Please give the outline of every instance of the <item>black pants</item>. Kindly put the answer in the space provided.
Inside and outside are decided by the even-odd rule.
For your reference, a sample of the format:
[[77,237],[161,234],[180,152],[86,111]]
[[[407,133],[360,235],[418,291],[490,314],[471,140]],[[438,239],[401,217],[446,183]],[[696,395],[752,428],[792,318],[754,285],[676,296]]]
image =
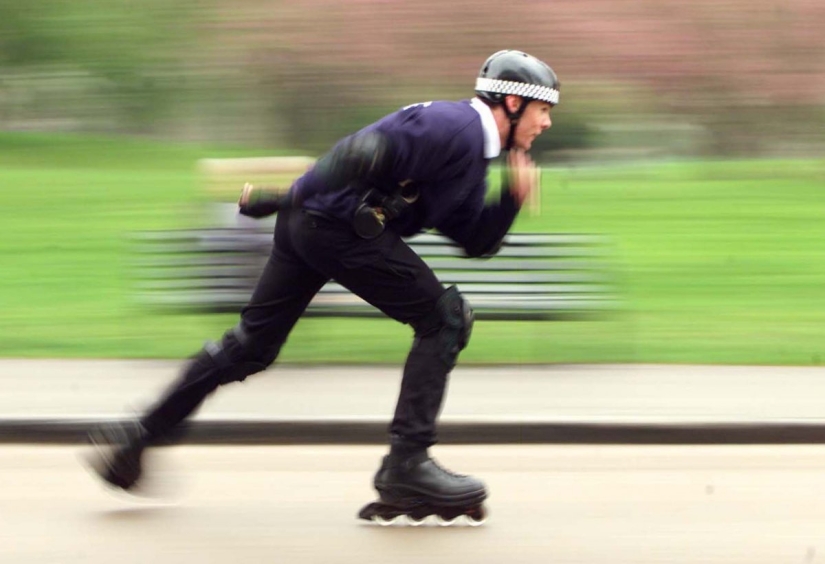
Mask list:
[[180,377],[142,421],[152,437],[171,436],[175,427],[195,410],[219,385],[244,379],[248,375],[263,370],[275,360],[290,332],[314,296],[329,279],[333,279],[395,320],[413,326],[415,338],[405,365],[397,406],[389,431],[403,441],[428,446],[436,441],[436,420],[441,407],[449,373],[453,366],[442,357],[438,336],[439,325],[432,322],[437,303],[445,290],[428,265],[396,234],[388,230],[375,239],[366,240],[357,236],[349,224],[300,209],[280,211],[276,223],[273,251],[249,302],[243,309],[239,326],[226,334],[221,343],[198,353],[186,367]]

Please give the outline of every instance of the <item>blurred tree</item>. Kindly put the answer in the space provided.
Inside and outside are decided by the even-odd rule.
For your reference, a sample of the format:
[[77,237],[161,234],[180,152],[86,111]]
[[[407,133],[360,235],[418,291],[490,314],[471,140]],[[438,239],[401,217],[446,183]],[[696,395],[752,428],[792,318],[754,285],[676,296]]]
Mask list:
[[[471,96],[473,78],[487,54],[506,47],[524,50],[548,61],[562,78],[563,115],[546,144],[568,142],[574,148],[597,142],[604,124],[628,122],[647,115],[650,128],[668,122],[704,129],[702,151],[716,155],[773,151],[781,142],[796,143],[802,130],[811,147],[821,143],[825,84],[825,4],[820,0],[693,0],[558,0],[554,2],[515,0],[504,6],[473,0],[347,0],[76,0],[0,1],[0,79],[19,69],[47,73],[46,65],[80,69],[86,76],[82,92],[62,103],[82,103],[126,131],[160,131],[158,121],[163,116],[207,138],[259,143],[262,139],[282,147],[312,149],[329,144],[345,130],[419,96],[426,98]],[[581,86],[574,96],[588,96],[589,112],[569,112],[570,86]],[[601,105],[598,128],[589,125]],[[640,95],[644,104],[628,97]],[[661,130],[670,135],[678,128]]]
[[27,3],[16,0],[0,0],[0,66],[5,67],[57,62],[65,59],[67,41],[59,20],[58,13],[62,3],[57,0],[43,0],[36,3]]
[[[70,113],[78,108],[69,108],[72,103],[95,103],[97,112],[113,109],[112,121],[128,132],[151,131],[154,120],[163,114],[181,76],[175,70],[179,65],[182,48],[192,36],[185,26],[191,3],[184,1],[145,0],[139,3],[126,0],[75,0],[71,2],[56,0],[40,0],[34,4],[14,0],[0,0],[0,77],[13,71],[24,72],[31,78],[26,84],[47,83],[55,76],[71,74],[75,83],[86,81],[85,85],[76,84],[75,88],[86,92],[98,90],[97,100],[75,98],[62,100],[63,112]],[[53,113],[55,108],[43,109]]]

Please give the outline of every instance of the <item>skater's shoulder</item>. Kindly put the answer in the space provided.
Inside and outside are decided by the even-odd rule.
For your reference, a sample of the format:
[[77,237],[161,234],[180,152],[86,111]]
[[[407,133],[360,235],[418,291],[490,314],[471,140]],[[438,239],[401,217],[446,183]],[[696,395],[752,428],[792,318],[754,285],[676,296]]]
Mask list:
[[421,102],[407,105],[380,121],[377,128],[385,130],[397,130],[424,136],[449,138],[468,132],[471,136],[481,131],[481,121],[478,114],[468,100],[456,101],[446,101],[442,100]]

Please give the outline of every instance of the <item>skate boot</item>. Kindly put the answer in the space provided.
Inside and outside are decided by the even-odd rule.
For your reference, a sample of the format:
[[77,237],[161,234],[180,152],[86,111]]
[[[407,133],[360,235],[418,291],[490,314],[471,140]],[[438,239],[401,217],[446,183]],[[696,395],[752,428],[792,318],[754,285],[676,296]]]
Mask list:
[[424,450],[405,456],[387,455],[374,478],[374,485],[379,494],[380,501],[369,504],[360,511],[359,517],[385,526],[402,520],[414,526],[424,523],[432,515],[436,523],[443,526],[456,524],[462,521],[473,526],[481,525],[487,516],[482,504],[487,496],[485,485],[476,478],[451,472],[440,466]]
[[91,430],[88,437],[93,449],[85,458],[87,465],[103,480],[112,487],[133,493],[142,475],[142,458],[144,449],[148,446],[146,429],[137,421],[120,422],[110,423],[100,425]]

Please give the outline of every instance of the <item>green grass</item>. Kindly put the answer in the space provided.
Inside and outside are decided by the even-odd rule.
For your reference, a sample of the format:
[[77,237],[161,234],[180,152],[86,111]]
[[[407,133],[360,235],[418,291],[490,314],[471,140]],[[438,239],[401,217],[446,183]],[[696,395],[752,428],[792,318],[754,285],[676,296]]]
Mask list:
[[[820,364],[825,356],[825,163],[821,161],[742,161],[658,164],[604,168],[549,169],[544,174],[542,216],[522,215],[517,230],[605,233],[614,241],[613,262],[626,307],[612,320],[580,322],[478,322],[463,363],[535,362],[650,362],[677,363]],[[189,354],[236,322],[236,315],[164,315],[140,309],[132,303],[129,290],[127,233],[144,229],[176,227],[206,222],[194,167],[197,158],[268,153],[123,140],[0,134],[0,345],[0,357],[179,357]],[[389,320],[305,320],[298,324],[281,357],[283,362],[403,362],[410,340],[410,330]]]

